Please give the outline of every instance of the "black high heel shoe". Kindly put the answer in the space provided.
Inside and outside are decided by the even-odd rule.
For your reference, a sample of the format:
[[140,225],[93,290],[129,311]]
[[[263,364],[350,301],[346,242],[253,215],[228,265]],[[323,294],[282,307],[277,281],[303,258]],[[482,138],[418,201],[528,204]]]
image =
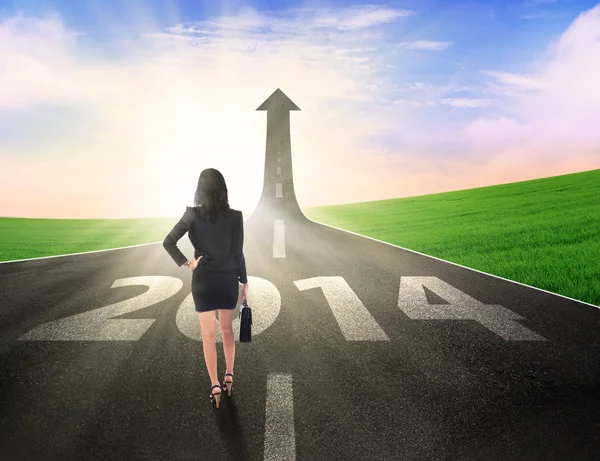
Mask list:
[[231,376],[233,380],[233,374],[231,373],[227,373],[224,378],[223,385],[223,390],[226,388],[228,392],[228,396],[231,396],[232,389],[233,385],[233,381],[227,381],[224,379],[228,376]]
[[214,388],[218,388],[221,389],[221,385],[213,385],[211,389],[211,394],[210,392],[209,398],[211,402],[216,404],[216,408],[219,408],[220,400],[221,396],[221,392],[215,394],[213,391]]

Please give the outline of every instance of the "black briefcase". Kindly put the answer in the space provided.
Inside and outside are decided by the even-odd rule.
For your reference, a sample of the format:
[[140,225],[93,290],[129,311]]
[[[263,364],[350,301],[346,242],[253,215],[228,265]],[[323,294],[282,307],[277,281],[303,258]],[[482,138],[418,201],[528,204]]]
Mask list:
[[251,336],[252,314],[251,309],[248,305],[246,299],[244,299],[240,308],[240,342],[251,342]]

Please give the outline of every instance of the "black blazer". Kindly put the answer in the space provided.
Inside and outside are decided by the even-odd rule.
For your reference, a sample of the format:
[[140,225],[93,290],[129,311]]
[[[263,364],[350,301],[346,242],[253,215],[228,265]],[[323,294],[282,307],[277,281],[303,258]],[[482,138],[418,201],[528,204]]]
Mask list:
[[188,207],[180,220],[163,240],[163,246],[178,266],[182,266],[187,259],[176,245],[187,231],[190,240],[195,250],[194,259],[204,255],[198,264],[203,266],[203,270],[218,271],[224,271],[237,270],[239,283],[247,283],[247,276],[245,260],[243,253],[243,246],[244,236],[242,211],[230,209],[227,216],[221,213],[217,217],[215,223],[210,222],[203,207]]

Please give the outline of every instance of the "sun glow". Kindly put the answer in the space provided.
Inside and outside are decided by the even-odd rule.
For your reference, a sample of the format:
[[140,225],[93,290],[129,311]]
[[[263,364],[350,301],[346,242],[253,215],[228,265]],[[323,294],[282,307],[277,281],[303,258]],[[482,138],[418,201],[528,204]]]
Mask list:
[[[233,208],[251,210],[259,198],[263,176],[255,173],[262,171],[264,163],[264,145],[266,122],[263,112],[253,112],[254,106],[243,107],[239,102],[216,92],[203,91],[202,95],[190,85],[186,85],[180,77],[171,85],[165,86],[165,90],[143,104],[131,129],[133,137],[138,139],[143,148],[147,187],[160,188],[161,193],[154,205],[157,212],[178,215],[184,206],[191,206],[199,175],[204,168],[216,168],[224,175],[228,188],[230,204]],[[253,164],[251,172],[247,170]]]

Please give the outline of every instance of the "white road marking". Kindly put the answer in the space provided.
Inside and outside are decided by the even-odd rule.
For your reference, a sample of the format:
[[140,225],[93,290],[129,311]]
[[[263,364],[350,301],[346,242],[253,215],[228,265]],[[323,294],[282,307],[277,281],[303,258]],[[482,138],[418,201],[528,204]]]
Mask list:
[[[512,341],[528,340],[545,341],[545,338],[537,334],[515,321],[523,317],[500,305],[494,304],[484,304],[440,279],[433,276],[402,276],[400,282],[398,301],[398,307],[411,319],[444,319],[474,320],[504,339]],[[425,286],[450,304],[429,304],[424,290]]]
[[285,249],[285,234],[284,219],[276,219],[274,222],[273,250],[273,258],[286,258]]
[[293,461],[296,459],[293,398],[292,376],[289,374],[269,374],[267,384],[265,424],[264,453],[264,460]]
[[389,341],[390,339],[381,328],[342,276],[320,276],[294,281],[294,283],[300,291],[315,288],[321,288],[325,297],[346,340],[359,341]]
[[282,196],[282,183],[276,183],[276,196],[277,198],[281,198]]
[[277,174],[281,174],[281,167],[277,167]]
[[54,320],[41,324],[17,339],[22,340],[31,340],[90,341],[135,341],[140,339],[155,321],[155,319],[113,319],[113,317],[124,315],[163,301],[179,292],[183,286],[183,282],[178,278],[166,276],[141,276],[118,279],[112,284],[111,288],[131,286],[148,286],[148,290],[134,297],[112,304]]

